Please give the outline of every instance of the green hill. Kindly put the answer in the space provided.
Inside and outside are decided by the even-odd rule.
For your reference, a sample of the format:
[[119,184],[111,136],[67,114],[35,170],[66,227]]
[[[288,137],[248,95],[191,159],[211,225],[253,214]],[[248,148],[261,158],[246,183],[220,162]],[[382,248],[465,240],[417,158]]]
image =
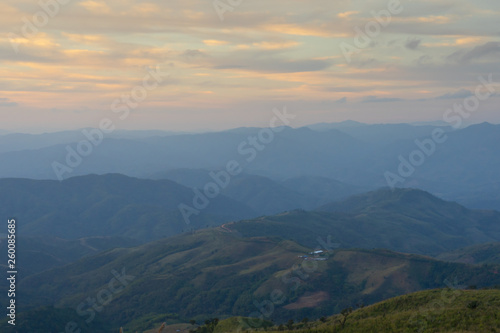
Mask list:
[[248,237],[265,235],[281,237],[314,247],[318,243],[317,238],[328,235],[343,248],[385,248],[400,252],[425,254],[433,256],[469,245],[500,241],[500,213],[492,211],[481,211],[469,210],[455,203],[443,201],[426,192],[412,189],[397,189],[393,191],[386,189],[355,196],[341,202],[324,206],[320,210],[311,212],[296,210],[276,215],[247,220],[228,225],[228,228]]
[[500,243],[491,243],[475,245],[468,247],[445,253],[441,254],[436,258],[446,261],[459,262],[473,264],[500,264]]
[[337,211],[355,213],[375,213],[383,211],[400,212],[417,217],[421,216],[428,217],[428,214],[434,212],[437,217],[447,217],[456,215],[457,213],[468,214],[467,209],[457,203],[444,201],[429,193],[418,189],[404,188],[388,189],[390,188],[383,188],[378,190],[355,195],[341,201],[327,204],[318,208],[319,211],[326,211],[333,212]]
[[0,179],[0,216],[17,217],[17,232],[25,236],[46,236],[70,239],[98,236],[119,236],[137,239],[144,242],[178,234],[187,229],[205,227],[209,225],[219,225],[225,221],[255,216],[254,211],[245,205],[221,195],[211,200],[206,209],[201,210],[199,215],[191,215],[191,224],[187,225],[178,207],[182,203],[192,206],[194,194],[193,190],[168,180],[149,180],[133,178],[117,174],[99,175],[75,177],[62,181],[41,181],[25,179]]
[[[17,256],[18,270],[21,272],[18,278],[23,278],[58,266],[62,266],[78,260],[83,257],[93,255],[105,250],[111,249],[117,247],[126,247],[139,246],[140,242],[132,239],[117,237],[92,237],[73,240],[67,240],[55,237],[46,236],[40,237],[21,237],[17,239],[16,246],[18,250]],[[7,238],[0,238],[0,248],[7,249]],[[5,287],[8,285],[7,281],[0,280],[0,287]],[[0,264],[7,272],[7,261]]]

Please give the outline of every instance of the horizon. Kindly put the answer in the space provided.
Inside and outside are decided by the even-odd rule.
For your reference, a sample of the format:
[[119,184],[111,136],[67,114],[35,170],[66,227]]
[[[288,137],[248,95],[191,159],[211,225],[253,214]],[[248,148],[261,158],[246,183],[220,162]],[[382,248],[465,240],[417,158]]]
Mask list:
[[[176,135],[213,133],[229,131],[238,129],[251,128],[261,129],[269,127],[263,126],[241,126],[237,127],[233,127],[217,129],[206,129],[184,130],[150,128],[152,129],[144,128],[118,128],[111,133],[124,131],[125,132],[162,132]],[[284,126],[292,129],[296,129],[318,125],[333,125],[354,122],[363,125],[400,125],[423,126],[450,127],[454,127],[450,124],[439,120],[434,121],[418,122],[376,122],[370,123],[357,121],[349,119],[336,122],[317,122],[299,126],[294,126],[290,125]],[[58,129],[44,130],[26,130],[14,131],[0,128],[0,136],[12,134],[23,134],[36,135],[51,134],[65,132],[77,132],[86,129],[98,129],[98,127],[81,127],[77,128]],[[476,122],[464,122],[460,128],[455,128],[457,131],[469,127],[483,124],[500,125],[500,121],[496,122],[486,121],[480,121]]]

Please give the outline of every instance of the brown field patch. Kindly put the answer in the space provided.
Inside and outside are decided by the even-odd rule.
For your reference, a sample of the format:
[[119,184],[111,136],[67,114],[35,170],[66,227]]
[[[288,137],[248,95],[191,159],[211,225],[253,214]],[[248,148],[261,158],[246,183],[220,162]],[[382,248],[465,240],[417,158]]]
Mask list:
[[322,302],[329,299],[329,294],[323,291],[313,293],[309,293],[305,295],[300,297],[296,302],[284,306],[285,309],[292,310],[314,307],[318,305]]

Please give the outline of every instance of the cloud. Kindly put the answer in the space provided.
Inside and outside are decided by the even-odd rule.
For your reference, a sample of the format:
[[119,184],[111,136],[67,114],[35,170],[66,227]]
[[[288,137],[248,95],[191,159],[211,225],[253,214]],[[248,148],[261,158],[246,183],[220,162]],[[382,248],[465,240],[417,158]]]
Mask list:
[[230,42],[219,40],[203,40],[203,43],[209,46],[214,46],[225,45],[229,43]]
[[96,14],[101,14],[99,15],[106,14],[110,14],[112,11],[110,7],[104,3],[103,2],[91,1],[83,1],[85,2],[80,2],[79,5],[84,8],[91,13]]
[[187,58],[205,57],[209,56],[206,53],[199,50],[187,50],[183,52],[182,55],[183,56]]
[[472,91],[465,89],[461,89],[461,90],[451,93],[447,93],[443,95],[436,97],[436,99],[461,99],[469,97],[473,95],[474,95]]
[[422,55],[417,59],[416,63],[420,65],[424,65],[430,62],[433,58],[432,56],[428,55]]
[[496,61],[500,55],[500,42],[489,42],[482,45],[474,47],[473,49],[465,50],[460,50],[453,53],[447,57],[450,60],[455,61],[459,63],[467,63],[472,61],[478,59],[484,58],[488,56],[494,56]]
[[379,102],[383,103],[386,102],[394,102],[403,101],[403,99],[399,98],[380,98],[376,96],[366,96],[362,101],[362,103],[366,103]]
[[309,72],[320,71],[330,66],[330,62],[319,60],[297,60],[275,59],[267,59],[263,60],[258,60],[251,62],[242,62],[246,64],[229,64],[225,65],[223,64],[212,67],[218,69],[241,69],[258,72],[277,73],[290,73]]
[[[226,118],[236,124],[247,115],[242,112],[231,112],[257,96],[273,103],[278,100],[297,106],[296,100],[309,101],[298,106],[307,111],[312,104],[320,122],[325,106],[317,101],[329,101],[333,108],[367,110],[365,115],[376,117],[372,110],[382,110],[378,116],[387,119],[398,111],[416,117],[410,110],[422,109],[423,100],[427,109],[418,114],[433,114],[437,105],[449,103],[446,99],[461,98],[467,94],[461,88],[471,89],[477,84],[477,76],[494,71],[500,64],[499,57],[498,32],[491,28],[497,25],[500,2],[482,0],[472,3],[465,0],[414,1],[400,14],[392,16],[391,23],[347,64],[338,45],[343,42],[354,44],[355,27],[363,29],[369,20],[373,20],[372,11],[378,12],[387,7],[387,0],[354,1],[348,0],[317,0],[313,3],[301,0],[249,1],[225,13],[225,21],[221,22],[210,0],[191,0],[168,2],[157,0],[83,0],[69,4],[37,34],[29,38],[22,37],[23,17],[30,19],[40,7],[23,0],[0,3],[0,12],[4,13],[0,28],[0,92],[16,100],[0,99],[0,106],[19,106],[14,113],[2,108],[11,117],[17,116],[22,121],[35,121],[19,115],[23,108],[38,117],[37,109],[60,109],[68,124],[91,119],[92,110],[108,109],[111,102],[138,84],[147,72],[144,68],[175,63],[175,68],[167,68],[173,74],[140,106],[145,112],[135,116],[148,118],[150,110],[202,109],[208,105],[214,106],[214,119],[224,122]],[[383,103],[402,101],[392,108]],[[89,112],[71,113],[73,109],[84,110],[86,106]],[[17,55],[13,50],[11,42],[20,48]],[[190,115],[185,114],[185,122],[189,123]],[[13,33],[20,38],[10,39]]]
[[455,42],[458,45],[475,44],[481,41],[483,39],[480,37],[465,37],[461,38],[457,38]]
[[243,69],[246,67],[242,65],[218,65],[213,67],[215,69]]
[[421,39],[413,38],[412,39],[408,39],[406,43],[405,42],[405,47],[408,49],[412,50],[416,50],[420,45],[422,41]]
[[0,107],[13,107],[18,106],[18,103],[14,102],[11,102],[9,98],[0,98]]
[[348,12],[343,12],[336,15],[340,18],[349,18],[351,16],[360,13],[357,11],[346,11]]
[[200,63],[200,65],[216,69],[240,69],[254,74],[261,73],[287,73],[316,72],[323,71],[332,65],[333,61],[330,59],[290,59],[289,56],[281,54],[280,50],[259,50],[250,51],[240,50],[228,53],[223,56],[214,56],[204,59],[205,63]]
[[258,48],[270,50],[281,50],[287,48],[295,47],[299,45],[299,43],[295,41],[279,42],[268,42],[264,41],[262,42],[254,43],[253,46]]

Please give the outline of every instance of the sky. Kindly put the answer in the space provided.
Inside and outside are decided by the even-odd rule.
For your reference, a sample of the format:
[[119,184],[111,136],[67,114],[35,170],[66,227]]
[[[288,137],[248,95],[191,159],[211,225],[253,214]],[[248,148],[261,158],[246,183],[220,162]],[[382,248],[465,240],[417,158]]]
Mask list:
[[[500,2],[491,0],[434,0],[430,1],[392,0],[272,0],[194,0],[172,1],[124,0],[95,1],[63,0],[3,0],[0,5],[0,129],[12,131],[50,131],[99,126],[103,119],[110,119],[119,129],[215,130],[245,126],[266,126],[273,117],[273,109],[285,109],[295,116],[291,125],[296,127],[314,123],[353,120],[369,123],[419,122],[441,120],[448,109],[474,95],[482,77],[500,83]],[[500,84],[496,84],[493,92],[467,116],[466,122],[500,122]]]

